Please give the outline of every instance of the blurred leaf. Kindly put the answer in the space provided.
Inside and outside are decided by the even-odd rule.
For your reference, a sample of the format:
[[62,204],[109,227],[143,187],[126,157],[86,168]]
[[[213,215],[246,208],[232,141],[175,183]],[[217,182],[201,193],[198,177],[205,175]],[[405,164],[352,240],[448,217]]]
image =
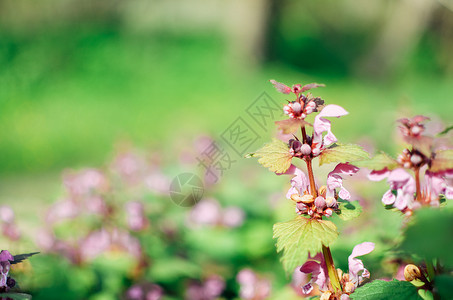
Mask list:
[[412,222],[408,225],[404,234],[405,238],[401,246],[401,249],[408,253],[417,255],[421,259],[427,259],[431,260],[435,258],[440,259],[441,263],[451,266],[453,266],[453,257],[451,254],[451,242],[453,239],[453,210],[441,209],[424,208],[416,211],[413,217]]
[[334,144],[323,151],[319,156],[319,165],[335,162],[336,163],[342,163],[360,161],[369,159],[369,153],[363,150],[361,146],[353,144]]
[[389,170],[393,170],[399,166],[396,160],[395,160],[387,154],[383,152],[376,154],[372,159],[360,161],[354,164],[359,167],[364,167],[373,170],[381,170],[385,168]]
[[359,216],[362,212],[362,208],[358,201],[350,201],[342,200],[340,201],[339,202],[339,211],[336,212],[337,214],[342,220],[347,221],[355,218]]
[[310,84],[305,85],[301,88],[301,92],[304,92],[311,89],[321,87],[325,87],[325,85],[323,84],[314,83],[310,83]]
[[28,294],[22,293],[0,293],[0,299],[9,299],[7,298],[14,300],[25,300],[32,299],[32,296]]
[[453,283],[453,276],[448,275],[444,274],[445,275],[440,275],[435,277],[435,286],[437,289],[438,293],[441,297],[441,299],[453,299],[453,289],[452,291]]
[[443,171],[449,169],[453,169],[453,149],[448,149],[446,150],[440,150],[435,152],[435,154],[434,159],[433,159],[431,164],[430,171],[435,172]]
[[405,299],[409,300],[414,299],[422,299],[418,294],[417,288],[409,282],[405,281],[399,281],[394,279],[393,281],[374,280],[374,281],[356,289],[350,296],[352,300],[356,299],[365,300],[384,300]]
[[32,252],[34,253],[23,254],[15,255],[14,257],[14,261],[11,262],[11,264],[15,264],[20,263],[26,259],[36,254],[39,254],[39,252]]
[[199,276],[201,272],[201,266],[191,261],[176,257],[172,257],[170,258],[162,258],[154,261],[152,264],[149,275],[152,280],[157,281],[169,282],[182,277],[190,277]]
[[453,130],[453,125],[446,127],[442,132],[438,133],[438,136],[441,136],[446,134],[450,131]]
[[338,235],[337,228],[331,221],[309,219],[299,216],[293,220],[281,223],[276,223],[274,226],[274,233],[273,237],[277,239],[277,252],[284,250],[281,260],[285,271],[289,274],[298,266],[302,264],[306,261],[309,254],[313,256],[320,252],[321,252],[323,245],[327,247],[335,241]]
[[279,173],[283,173],[290,167],[291,163],[292,156],[289,152],[289,146],[285,143],[277,139],[273,139],[270,143],[266,144],[260,149],[255,153],[248,154],[246,157],[259,157],[258,162],[273,172]]
[[291,119],[287,119],[275,122],[275,123],[280,131],[281,129],[284,134],[290,134],[295,132],[301,128],[303,126],[311,126],[313,125],[303,120],[295,119],[289,118]]

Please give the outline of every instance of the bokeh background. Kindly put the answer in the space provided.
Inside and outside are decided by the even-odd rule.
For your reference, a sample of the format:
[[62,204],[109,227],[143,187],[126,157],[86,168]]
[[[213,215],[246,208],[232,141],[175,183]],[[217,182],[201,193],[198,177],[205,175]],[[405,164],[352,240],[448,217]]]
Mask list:
[[[39,228],[45,227],[47,208],[66,194],[62,179],[63,170],[78,170],[88,167],[109,170],[118,155],[137,150],[151,166],[158,165],[161,175],[160,188],[181,171],[200,172],[195,161],[208,137],[218,140],[222,133],[256,98],[266,91],[277,103],[285,103],[285,96],[277,93],[267,80],[274,79],[289,84],[317,82],[327,86],[313,92],[328,102],[343,106],[351,114],[334,122],[334,132],[342,142],[359,142],[370,150],[381,149],[395,154],[399,147],[393,141],[397,117],[427,114],[439,123],[451,124],[453,106],[453,0],[416,0],[320,1],[234,0],[127,0],[43,0],[36,2],[21,0],[0,0],[0,204],[12,206],[22,237],[18,242],[5,239],[2,247],[25,253],[39,249]],[[222,276],[228,285],[222,296],[228,299],[237,297],[238,286],[234,275],[242,268],[248,267],[266,274],[273,283],[276,295],[289,284],[274,253],[271,229],[274,221],[285,221],[292,212],[284,197],[288,179],[275,177],[252,160],[240,159],[216,184],[206,190],[205,196],[214,198],[225,207],[233,205],[242,209],[246,217],[243,225],[209,233],[189,233],[181,244],[163,239],[161,247],[177,247],[166,259],[178,258],[167,275],[144,270],[145,275],[122,273],[116,290],[103,284],[102,273],[90,272],[97,267],[73,267],[80,278],[92,278],[82,288],[68,279],[55,285],[56,276],[36,279],[44,267],[47,273],[55,265],[55,274],[65,269],[59,257],[36,256],[24,275],[24,289],[37,295],[37,299],[52,299],[66,290],[76,299],[117,299],[134,283],[143,280],[160,284],[173,299],[181,299],[189,280],[203,281],[207,275],[201,270],[182,272],[178,266],[192,270],[186,264],[197,253],[208,253],[209,264],[222,267],[206,269]],[[385,185],[371,187],[359,183],[357,188],[378,213],[379,218],[366,214],[359,222],[373,226],[383,223],[382,232],[375,232],[382,244],[382,251],[392,247],[387,239],[396,236],[399,219],[384,213],[379,201]],[[155,201],[169,204],[162,212],[174,219],[184,219],[191,210],[174,206],[164,194],[156,198],[136,194],[133,195],[152,207]],[[355,241],[364,238],[353,234],[349,242],[339,243],[337,263],[342,266]],[[206,250],[201,244],[212,244],[208,234],[235,249],[230,256],[221,256],[222,249]],[[370,261],[380,276],[391,276],[391,271],[381,271],[383,252]],[[262,137],[262,143],[274,136],[276,131],[269,129]],[[164,253],[152,252],[153,262]],[[154,221],[152,212],[150,218],[151,228]]]

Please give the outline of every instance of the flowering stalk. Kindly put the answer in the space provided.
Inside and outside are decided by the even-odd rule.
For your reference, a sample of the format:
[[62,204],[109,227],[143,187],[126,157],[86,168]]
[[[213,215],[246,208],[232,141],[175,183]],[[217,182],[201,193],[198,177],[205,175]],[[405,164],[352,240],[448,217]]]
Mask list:
[[326,264],[330,281],[330,282],[335,293],[337,293],[342,290],[339,278],[338,277],[338,272],[336,271],[330,249],[331,248],[323,246],[322,249],[323,254]]

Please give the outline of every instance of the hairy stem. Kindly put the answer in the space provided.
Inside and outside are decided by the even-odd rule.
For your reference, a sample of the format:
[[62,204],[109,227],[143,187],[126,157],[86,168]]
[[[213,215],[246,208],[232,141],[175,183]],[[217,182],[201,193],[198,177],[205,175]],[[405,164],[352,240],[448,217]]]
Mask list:
[[338,274],[335,268],[332,256],[330,250],[330,248],[323,245],[322,248],[323,254],[327,269],[330,281],[330,282],[335,293],[337,293],[342,290],[339,278],[338,279]]
[[309,178],[310,186],[310,191],[311,195],[315,198],[317,197],[317,193],[314,176],[312,166],[312,162],[311,158],[308,158],[306,161]]
[[307,136],[305,126],[301,126],[301,130],[303,143],[304,145],[307,141]]

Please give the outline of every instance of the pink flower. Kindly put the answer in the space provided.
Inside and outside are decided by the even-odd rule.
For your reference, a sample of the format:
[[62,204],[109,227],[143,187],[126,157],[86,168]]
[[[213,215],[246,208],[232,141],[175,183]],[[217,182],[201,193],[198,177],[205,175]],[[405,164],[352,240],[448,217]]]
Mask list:
[[240,292],[239,292],[241,299],[250,300],[261,300],[265,299],[269,296],[271,288],[269,280],[259,278],[256,273],[249,269],[242,269],[238,274],[236,278],[238,283],[240,284]]
[[126,203],[125,208],[127,215],[127,220],[128,226],[131,230],[135,231],[139,231],[144,229],[148,226],[149,222],[145,215],[143,202],[138,201],[131,201]]
[[[337,139],[331,130],[331,122],[324,117],[340,117],[348,114],[348,112],[341,107],[337,105],[332,104],[324,107],[320,113],[316,117],[313,126],[314,130],[312,147],[314,155],[319,155],[322,148],[328,146],[337,141]],[[323,137],[323,132],[327,132],[327,134]]]
[[[369,179],[373,181],[379,181],[386,178],[390,185],[390,189],[384,194],[382,198],[382,202],[386,205],[392,205],[398,209],[402,211],[406,208],[411,208],[414,201],[414,194],[416,190],[415,181],[413,177],[407,172],[403,168],[400,168],[390,171],[386,169],[379,171],[373,171],[368,175]],[[396,195],[392,192],[396,190]]]
[[344,188],[342,183],[343,179],[340,175],[349,175],[351,176],[359,171],[359,168],[348,163],[339,163],[334,169],[334,170],[329,173],[327,179],[327,186],[326,197],[335,197],[335,188],[340,188],[339,197],[344,200],[350,200],[350,193]]
[[289,166],[291,167],[284,173],[278,175],[280,175],[284,174],[289,175],[295,175],[291,180],[291,187],[288,191],[286,195],[286,199],[291,199],[291,195],[295,194],[299,194],[302,195],[304,191],[308,191],[309,189],[309,182],[305,174],[298,168],[293,165]]
[[328,283],[327,268],[322,254],[318,253],[315,257],[308,261],[304,263],[300,269],[301,272],[307,274],[312,274],[311,279],[307,284],[302,287],[302,292],[305,294],[309,294],[313,289],[313,283],[318,285],[319,289],[322,291],[328,290]]
[[11,262],[14,261],[14,257],[10,254],[10,252],[6,250],[2,250],[0,253],[0,288],[2,288],[7,287],[7,283],[8,275],[10,268]]
[[352,253],[348,258],[349,270],[349,281],[353,283],[356,288],[363,282],[364,278],[369,278],[370,274],[368,270],[364,268],[363,262],[356,257],[365,255],[373,251],[375,247],[375,244],[371,242],[366,242],[359,244],[354,247]]

